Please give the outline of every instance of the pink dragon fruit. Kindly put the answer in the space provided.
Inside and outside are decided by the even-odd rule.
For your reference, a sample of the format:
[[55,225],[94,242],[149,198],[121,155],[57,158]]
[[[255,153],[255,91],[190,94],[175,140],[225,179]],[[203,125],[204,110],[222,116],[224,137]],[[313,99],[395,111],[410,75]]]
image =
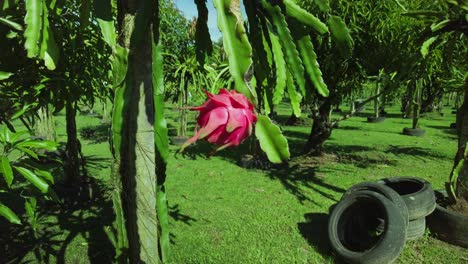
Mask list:
[[200,106],[191,108],[191,110],[201,111],[197,119],[197,123],[200,129],[195,131],[195,135],[186,141],[182,147],[181,151],[186,147],[199,139],[207,139],[208,142],[218,145],[217,151],[232,146],[238,146],[240,143],[251,135],[253,126],[257,119],[253,111],[254,107],[243,94],[233,91],[229,91],[222,88],[217,96],[207,92],[208,100]]

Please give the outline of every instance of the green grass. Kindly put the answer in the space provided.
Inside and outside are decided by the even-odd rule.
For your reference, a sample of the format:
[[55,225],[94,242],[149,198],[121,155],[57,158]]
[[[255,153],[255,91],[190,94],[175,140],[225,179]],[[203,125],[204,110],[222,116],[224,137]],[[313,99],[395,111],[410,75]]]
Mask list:
[[[167,186],[171,218],[172,263],[333,263],[335,259],[327,243],[326,224],[329,207],[338,201],[346,189],[359,182],[395,176],[417,176],[429,180],[435,189],[442,188],[449,175],[456,147],[456,135],[448,127],[455,118],[447,108],[445,117],[432,115],[421,120],[420,124],[426,131],[426,136],[421,138],[405,136],[401,134],[403,127],[411,125],[411,119],[389,118],[383,123],[373,124],[367,123],[365,117],[354,117],[340,123],[340,128],[334,130],[331,139],[325,143],[326,155],[321,158],[306,158],[297,156],[304,144],[310,130],[310,126],[282,126],[284,133],[289,139],[293,156],[288,168],[280,167],[266,171],[242,168],[236,164],[242,154],[246,153],[247,146],[222,151],[208,158],[209,147],[202,143],[187,149],[185,155],[171,155],[169,160]],[[49,230],[59,242],[52,246],[51,262],[58,261],[53,255],[62,256],[67,263],[104,263],[112,249],[102,230],[112,219],[111,204],[104,198],[94,203],[85,204],[77,209],[70,209],[63,213],[56,211],[47,216],[43,228]],[[422,239],[407,243],[397,263],[466,263],[468,256],[467,250],[437,240],[427,233]],[[99,143],[83,140],[83,151],[87,157],[91,157],[89,164],[89,174],[105,183],[109,176],[110,152],[107,142]],[[96,117],[78,116],[79,127],[98,126],[100,121]],[[60,140],[64,140],[64,119],[62,115],[57,119]],[[27,254],[23,260],[34,260],[34,254],[25,250]],[[2,232],[3,244],[9,245],[6,233]],[[398,109],[393,108],[389,111],[394,117],[399,114]],[[279,113],[287,114],[286,106],[282,106]],[[177,112],[167,112],[171,118],[177,117]],[[175,154],[176,148],[171,146],[172,153]],[[13,229],[7,236],[14,236]]]

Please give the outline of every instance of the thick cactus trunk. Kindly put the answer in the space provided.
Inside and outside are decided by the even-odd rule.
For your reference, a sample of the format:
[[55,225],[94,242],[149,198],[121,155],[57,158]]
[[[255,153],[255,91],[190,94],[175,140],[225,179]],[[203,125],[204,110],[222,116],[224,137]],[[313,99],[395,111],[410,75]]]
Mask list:
[[160,263],[158,219],[156,210],[157,204],[157,184],[155,154],[154,110],[152,58],[152,26],[151,19],[154,3],[146,0],[125,0],[119,2],[120,32],[120,45],[129,52],[127,70],[124,81],[116,91],[115,95],[112,126],[114,159],[113,175],[116,191],[114,198],[114,204],[116,212],[118,235],[118,257],[121,262],[140,263]]

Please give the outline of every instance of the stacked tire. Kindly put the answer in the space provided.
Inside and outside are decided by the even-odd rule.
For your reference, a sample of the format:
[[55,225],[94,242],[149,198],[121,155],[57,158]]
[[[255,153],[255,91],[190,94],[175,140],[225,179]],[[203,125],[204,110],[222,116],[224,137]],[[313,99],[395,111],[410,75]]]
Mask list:
[[432,213],[436,206],[434,193],[429,182],[415,177],[385,178],[376,182],[364,182],[353,186],[347,190],[339,202],[332,208],[328,225],[328,233],[331,246],[339,258],[349,263],[391,263],[398,258],[406,241],[417,239],[424,235],[426,224],[425,217]]

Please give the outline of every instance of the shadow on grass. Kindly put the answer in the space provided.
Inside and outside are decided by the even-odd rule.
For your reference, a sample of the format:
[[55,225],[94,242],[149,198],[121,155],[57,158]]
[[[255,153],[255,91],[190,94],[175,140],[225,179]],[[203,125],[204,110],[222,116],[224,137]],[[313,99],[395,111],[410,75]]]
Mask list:
[[350,126],[343,126],[341,125],[338,127],[334,129],[343,130],[356,131],[360,131],[365,130],[360,127]]
[[110,130],[110,124],[103,123],[95,126],[90,126],[81,128],[79,132],[81,138],[86,139],[84,140],[89,140],[91,144],[98,144],[103,142],[107,142],[109,140]]
[[[82,246],[87,246],[87,252],[90,263],[112,263],[114,256],[114,248],[107,235],[105,229],[112,225],[114,217],[111,200],[103,195],[106,191],[101,182],[94,180],[88,180],[94,194],[92,199],[82,199],[72,202],[54,203],[50,201],[41,202],[38,206],[37,211],[40,220],[37,229],[33,230],[26,217],[22,217],[24,225],[14,225],[2,223],[0,226],[2,245],[4,252],[1,257],[3,263],[25,263],[27,255],[29,260],[33,254],[36,261],[42,263],[54,262],[59,263],[71,263],[66,259],[67,249],[77,236],[82,236],[86,242]],[[55,188],[58,195],[62,197],[71,193],[68,189],[57,186]],[[84,257],[76,256],[71,257]]]
[[458,135],[457,133],[457,129],[451,128],[449,125],[445,126],[431,125],[427,125],[427,127],[439,130],[447,134],[448,134],[456,136]]
[[451,159],[451,157],[448,157],[440,153],[434,152],[433,150],[426,148],[410,146],[399,146],[391,145],[384,151],[387,153],[391,153],[397,156],[405,155],[407,156],[411,156],[415,158],[423,160],[428,158],[433,159]]
[[386,114],[381,114],[382,117],[388,118],[392,118],[399,119],[403,118],[403,114],[401,113],[384,113]]
[[[331,200],[336,201],[333,196],[324,190],[325,188],[334,192],[343,192],[346,190],[327,183],[323,180],[316,176],[317,164],[309,164],[303,165],[299,163],[297,164],[290,164],[274,165],[266,161],[259,161],[265,165],[263,168],[270,178],[276,180],[280,181],[282,185],[302,203],[306,201],[315,202],[306,194],[311,190]],[[210,153],[212,153],[213,147],[206,142],[200,141],[185,150],[180,154],[174,154],[180,158],[194,159],[201,158],[210,158]],[[241,157],[248,153],[249,144],[246,142],[235,148],[224,151],[217,152],[215,155],[229,161],[237,164],[241,163]],[[290,141],[290,147],[294,150],[294,144],[301,144],[294,141]],[[254,169],[258,169],[258,167],[254,167]],[[269,163],[266,165],[263,163]]]
[[300,141],[303,141],[305,145],[305,143],[309,135],[309,131],[297,131],[286,130],[282,131],[283,135],[287,137],[288,139],[288,141],[293,138],[296,139],[303,139]]
[[[0,200],[8,205],[21,217],[23,225],[13,225],[7,222],[4,218],[0,216],[0,263],[56,263],[60,264],[71,263],[80,263],[87,259],[91,264],[114,263],[115,248],[109,236],[116,237],[113,225],[115,217],[109,189],[105,182],[94,178],[83,176],[83,186],[66,187],[59,182],[52,187],[63,202],[59,203],[38,198],[37,213],[39,217],[37,228],[34,230],[28,220],[24,210],[24,200],[21,196],[20,190],[7,193],[0,193]],[[182,213],[177,203],[169,207],[169,216],[176,221],[180,221],[190,226],[196,219]],[[103,169],[110,163],[110,159],[86,156],[87,168]],[[60,164],[47,164],[47,171],[53,171],[59,181],[64,178]],[[87,249],[87,256],[75,251],[77,247],[83,247]],[[76,246],[81,240],[77,237],[82,237],[81,245]],[[172,233],[170,242],[174,243]]]
[[302,204],[306,201],[317,203],[309,197],[308,192],[311,191],[317,193],[330,200],[337,201],[334,196],[324,190],[341,193],[345,192],[345,190],[339,187],[327,183],[322,179],[316,175],[317,166],[304,166],[304,164],[297,163],[284,168],[280,168],[269,170],[268,174],[270,178],[280,181],[285,188],[287,190],[296,197],[301,204]]
[[308,213],[304,215],[305,222],[298,223],[298,228],[301,234],[311,246],[315,248],[320,255],[331,255],[331,248],[328,237],[327,230],[329,215],[325,213]]
[[169,216],[177,222],[182,222],[187,225],[191,226],[192,224],[192,222],[196,222],[197,221],[196,219],[184,214],[180,212],[179,206],[180,205],[176,204],[172,206],[169,206]]
[[386,154],[373,148],[367,146],[351,145],[346,145],[326,144],[326,152],[336,156],[336,160],[334,161],[344,164],[351,164],[357,167],[362,168],[366,168],[373,167],[381,165],[385,165],[396,166],[398,161],[388,158]]
[[344,262],[335,256],[331,247],[328,236],[328,228],[329,214],[323,213],[307,213],[304,215],[305,221],[298,223],[298,228],[301,234],[312,247],[319,253],[323,256],[328,256],[333,263],[340,264],[346,264]]
[[111,158],[105,158],[94,155],[89,155],[85,157],[85,165],[87,169],[101,170],[109,168],[111,166],[112,160]]

